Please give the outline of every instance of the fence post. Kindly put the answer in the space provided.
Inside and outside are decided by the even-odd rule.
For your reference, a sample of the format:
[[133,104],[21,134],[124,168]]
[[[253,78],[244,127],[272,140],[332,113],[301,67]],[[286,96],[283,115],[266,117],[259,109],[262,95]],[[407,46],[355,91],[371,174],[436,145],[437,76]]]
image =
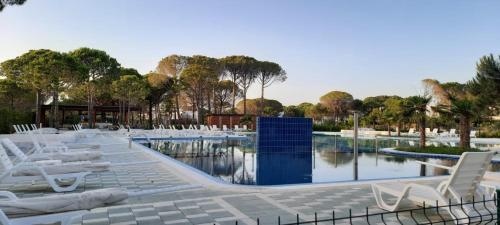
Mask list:
[[495,224],[500,224],[500,207],[499,209],[500,203],[500,197],[499,199],[500,193],[500,189],[496,189],[496,193],[495,196],[497,209],[496,212],[497,215],[496,216],[497,223]]

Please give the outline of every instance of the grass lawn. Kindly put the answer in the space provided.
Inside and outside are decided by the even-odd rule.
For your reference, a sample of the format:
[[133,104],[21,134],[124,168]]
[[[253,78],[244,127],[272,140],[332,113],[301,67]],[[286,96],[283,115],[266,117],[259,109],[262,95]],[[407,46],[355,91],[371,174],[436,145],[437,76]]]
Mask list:
[[424,149],[422,149],[418,147],[397,147],[394,149],[401,151],[411,152],[420,153],[426,153],[441,154],[460,155],[464,152],[481,152],[479,151],[481,150],[472,148],[466,149],[458,147],[454,147],[442,146],[438,147],[432,146],[428,146]]

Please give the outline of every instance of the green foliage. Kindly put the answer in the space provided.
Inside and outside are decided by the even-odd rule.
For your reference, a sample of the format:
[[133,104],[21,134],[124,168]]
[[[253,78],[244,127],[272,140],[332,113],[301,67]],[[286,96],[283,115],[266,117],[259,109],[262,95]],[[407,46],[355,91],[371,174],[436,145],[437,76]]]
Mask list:
[[479,137],[486,138],[500,138],[500,121],[493,121],[489,122],[486,122],[481,124],[479,135]]
[[417,147],[397,147],[396,150],[408,152],[423,153],[441,154],[456,155],[460,155],[465,152],[480,152],[480,150],[479,149],[469,148],[451,147],[447,146],[434,147],[436,146],[428,146],[424,149]]
[[231,105],[231,98],[233,89],[236,89],[238,94],[240,92],[236,84],[235,84],[230,80],[221,80],[215,84],[214,91],[214,98],[215,112],[218,113],[223,113],[225,108],[229,108]]
[[494,110],[498,110],[500,105],[500,55],[497,59],[492,55],[487,56],[483,56],[479,61],[476,66],[477,71],[476,75],[470,83],[472,92],[476,95],[478,95],[481,105],[486,105],[494,108]]
[[126,75],[131,75],[140,76],[138,77],[142,76],[136,69],[132,68],[128,68],[120,67],[120,74],[121,76]]
[[301,108],[297,106],[292,105],[290,106],[285,106],[284,109],[284,116],[289,117],[304,117],[305,115],[305,111]]
[[[283,106],[279,101],[270,99],[264,99],[264,104],[263,108],[265,109],[264,111],[264,115],[267,116],[276,116],[281,112],[283,111]],[[261,101],[261,99],[248,99],[246,105],[247,103],[247,113],[255,115],[257,114],[260,107]],[[240,101],[237,105],[237,112],[239,113],[243,113],[243,101]]]
[[17,111],[9,109],[4,108],[0,108],[0,133],[11,133],[13,130],[12,125],[15,124],[28,124],[32,123],[32,113],[28,111]]
[[240,120],[240,124],[249,125],[253,123],[253,117],[250,115],[244,115]]
[[312,118],[317,121],[320,120],[322,120],[324,116],[326,116],[328,113],[328,109],[324,106],[322,104],[318,103],[318,104],[308,107],[305,110],[305,116],[311,118]]
[[141,77],[138,77],[134,75],[125,75],[120,77],[120,79],[113,81],[112,85],[113,95],[116,99],[120,99],[120,100],[128,102],[129,104],[133,104],[145,99],[147,93],[146,84],[145,80]]
[[1,1],[0,2],[0,12],[2,12],[2,10],[6,7],[4,6],[20,5],[24,4],[27,1],[25,0],[3,0]]
[[319,123],[314,123],[313,126],[313,131],[319,131],[334,132],[338,132],[342,129],[349,129],[349,127],[348,123],[346,123],[336,124],[331,121],[327,121],[329,122]]
[[353,98],[351,94],[345,92],[337,91],[332,91],[320,97],[320,104],[322,104],[328,111],[328,112],[332,114],[334,122],[338,122],[343,119],[347,116],[348,112],[352,107]]

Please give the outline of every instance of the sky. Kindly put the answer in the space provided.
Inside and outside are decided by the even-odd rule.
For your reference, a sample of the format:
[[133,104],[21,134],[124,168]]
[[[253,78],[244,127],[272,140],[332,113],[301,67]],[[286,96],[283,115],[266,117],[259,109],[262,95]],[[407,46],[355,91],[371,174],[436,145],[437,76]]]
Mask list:
[[[316,103],[322,95],[333,90],[345,91],[360,99],[370,96],[383,95],[395,95],[406,96],[422,94],[421,79],[432,78],[445,82],[450,81],[465,82],[475,76],[475,65],[481,56],[489,54],[500,55],[500,18],[498,14],[500,1],[436,0],[388,0],[366,1],[357,0],[341,1],[327,0],[303,1],[183,0],[28,0],[24,5],[7,7],[0,14],[0,61],[13,58],[30,50],[43,48],[66,52],[81,47],[101,49],[117,59],[123,66],[137,68],[142,74],[153,70],[160,59],[171,54],[190,55],[199,54],[218,58],[230,55],[248,55],[260,60],[272,61],[279,64],[287,71],[288,77],[286,82],[268,87],[265,92],[266,98],[276,99],[287,105],[308,102]],[[249,98],[260,97],[260,90],[255,84],[248,93]]]

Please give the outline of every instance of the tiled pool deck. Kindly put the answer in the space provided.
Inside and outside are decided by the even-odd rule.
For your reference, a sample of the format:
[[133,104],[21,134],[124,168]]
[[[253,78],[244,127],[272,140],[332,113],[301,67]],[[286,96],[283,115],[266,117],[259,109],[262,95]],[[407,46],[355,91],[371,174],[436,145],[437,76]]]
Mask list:
[[[124,137],[100,137],[92,140],[93,143],[105,144],[101,147],[103,152],[121,154],[108,154],[99,161],[109,161],[113,163],[122,163],[154,160],[159,162],[154,163],[125,166],[113,166],[109,172],[98,172],[86,177],[85,183],[78,188],[76,192],[112,187],[121,187],[136,191],[191,184],[200,184],[199,188],[181,191],[130,198],[127,202],[107,207],[93,209],[90,213],[85,215],[74,223],[88,225],[121,224],[234,224],[237,219],[239,224],[255,224],[258,216],[261,224],[276,224],[279,215],[282,223],[294,222],[298,213],[304,219],[313,219],[316,211],[319,218],[331,217],[333,209],[337,216],[346,216],[351,208],[353,214],[364,214],[367,206],[372,212],[381,211],[376,205],[369,183],[346,183],[315,185],[301,185],[292,187],[270,188],[241,187],[232,185],[226,185],[211,181],[201,175],[154,155],[142,146],[134,143],[129,148],[129,144]],[[19,197],[28,197],[59,194],[52,192],[44,182],[36,183],[18,183],[0,184],[0,190],[7,190],[15,192]],[[435,185],[439,182],[435,179],[420,180],[417,182]],[[28,138],[17,135],[15,141],[28,140]],[[375,219],[371,219],[371,224],[383,224]],[[386,222],[393,220],[396,218],[388,218]]]

